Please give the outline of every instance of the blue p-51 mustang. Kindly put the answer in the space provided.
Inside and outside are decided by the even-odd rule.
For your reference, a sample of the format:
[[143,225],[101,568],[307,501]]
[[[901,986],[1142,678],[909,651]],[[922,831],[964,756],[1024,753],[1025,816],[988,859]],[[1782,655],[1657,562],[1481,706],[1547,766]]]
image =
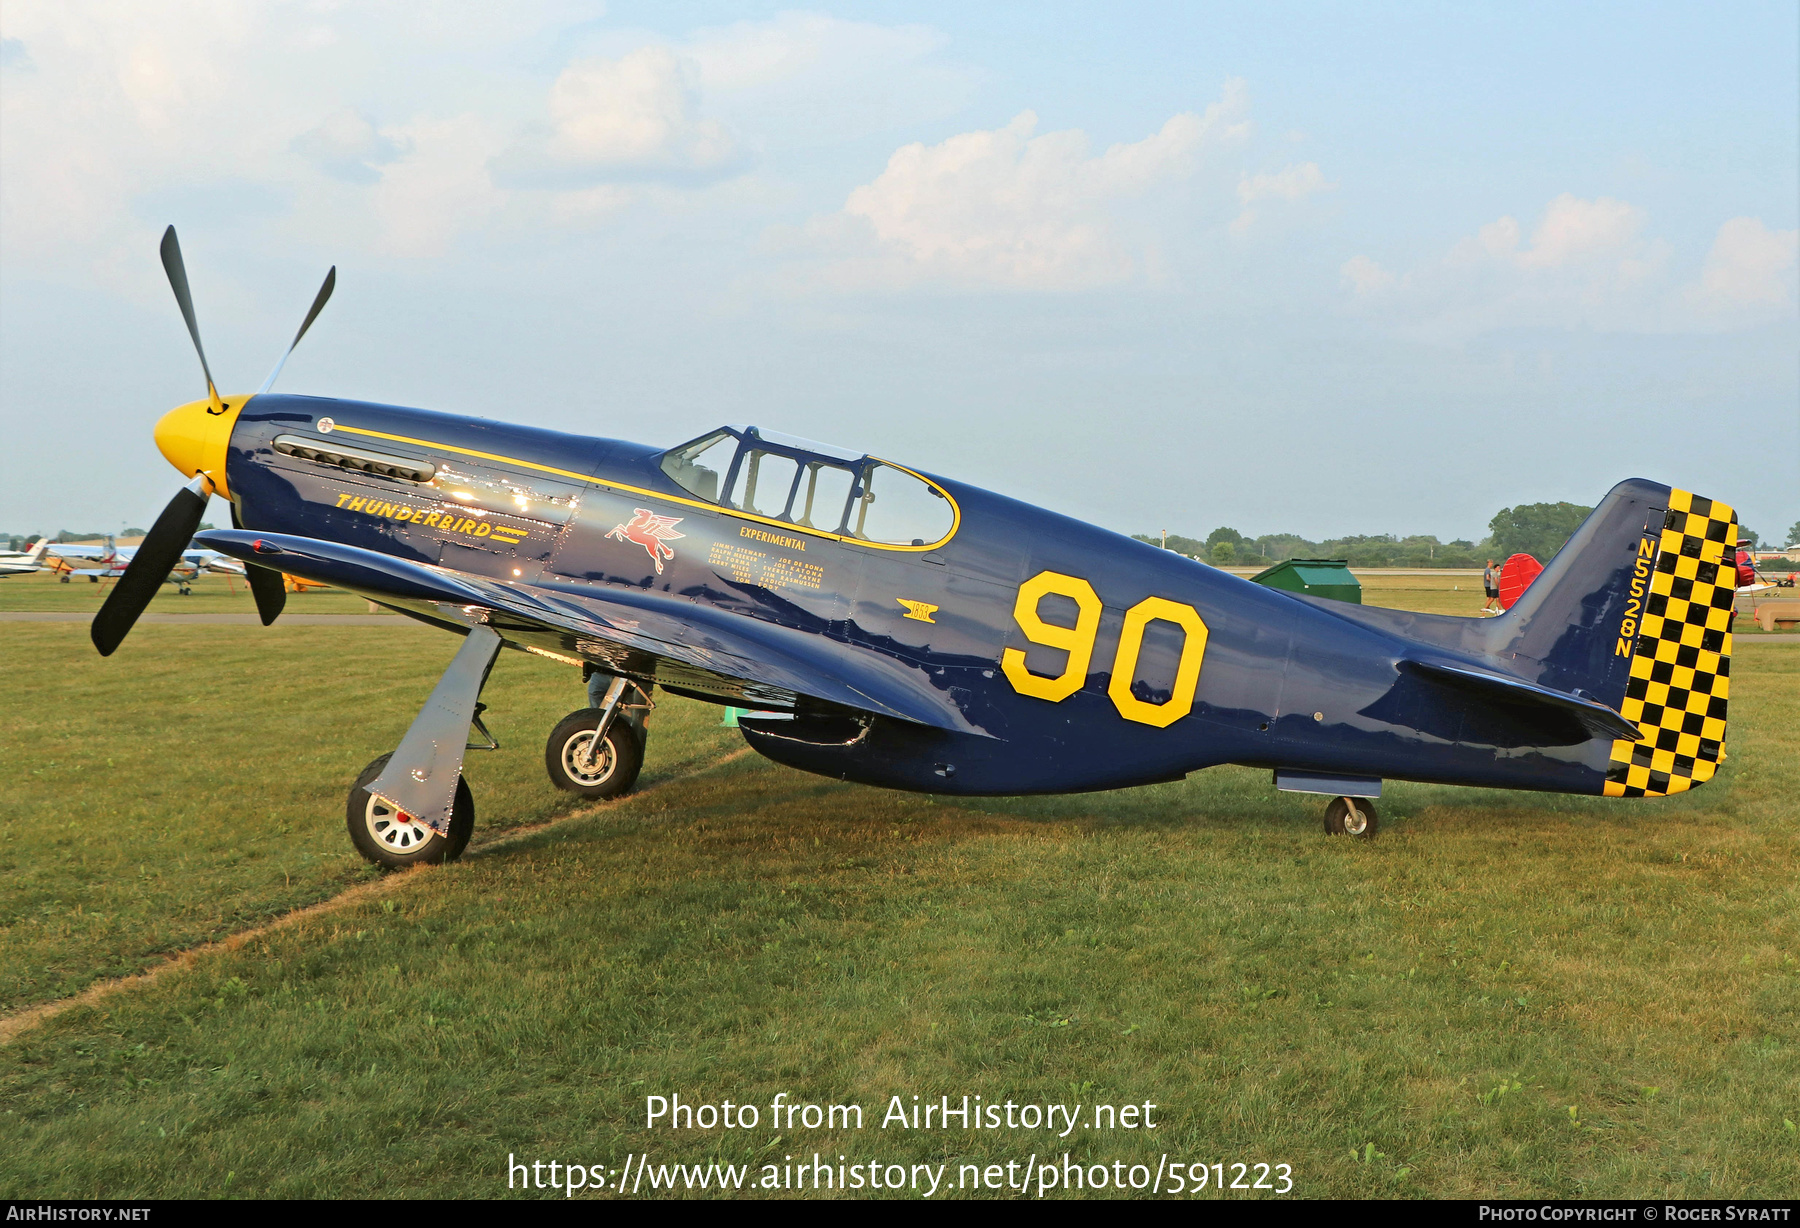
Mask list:
[[[195,539],[245,562],[265,625],[282,611],[284,573],[344,588],[463,637],[462,646],[397,750],[369,765],[350,792],[347,826],[362,855],[389,867],[458,856],[475,819],[461,767],[484,679],[503,646],[602,671],[610,679],[602,705],[574,712],[550,734],[545,763],[556,785],[600,798],[628,791],[638,774],[652,689],[761,711],[740,721],[748,744],[778,762],[841,779],[941,794],[1067,793],[1147,784],[1227,762],[1271,769],[1277,787],[1328,794],[1327,830],[1372,836],[1383,778],[1633,797],[1668,795],[1708,781],[1724,757],[1737,522],[1730,507],[1645,479],[1620,482],[1510,611],[1492,619],[1427,616],[1279,592],[1082,522],[881,458],[748,427],[724,427],[673,449],[373,403],[269,393],[221,398],[207,369],[208,397],[168,412],[155,428],[159,449],[190,481],[163,513],[92,625],[101,653],[115,650],[194,531],[211,492],[230,500],[235,527]],[[200,340],[173,227],[162,257],[198,350]],[[334,269],[293,342],[296,346],[331,292]]]

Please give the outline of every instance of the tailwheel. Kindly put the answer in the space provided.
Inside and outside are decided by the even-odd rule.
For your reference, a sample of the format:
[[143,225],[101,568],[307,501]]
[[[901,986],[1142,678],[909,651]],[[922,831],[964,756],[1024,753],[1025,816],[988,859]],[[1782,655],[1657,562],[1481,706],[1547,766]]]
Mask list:
[[390,753],[374,760],[360,773],[347,799],[347,826],[352,843],[364,859],[381,867],[399,869],[422,863],[454,861],[462,854],[471,836],[475,818],[472,794],[465,779],[458,779],[448,835],[440,835],[415,817],[399,811],[367,790],[392,758]]
[[547,771],[554,786],[590,799],[609,799],[627,793],[636,782],[643,759],[643,736],[636,726],[622,717],[612,721],[597,757],[593,753],[594,735],[603,715],[601,708],[587,708],[569,714],[553,730],[546,744],[545,759]]
[[1327,834],[1345,834],[1364,839],[1374,839],[1378,830],[1378,815],[1373,803],[1367,798],[1337,797],[1328,805],[1324,818],[1324,827]]

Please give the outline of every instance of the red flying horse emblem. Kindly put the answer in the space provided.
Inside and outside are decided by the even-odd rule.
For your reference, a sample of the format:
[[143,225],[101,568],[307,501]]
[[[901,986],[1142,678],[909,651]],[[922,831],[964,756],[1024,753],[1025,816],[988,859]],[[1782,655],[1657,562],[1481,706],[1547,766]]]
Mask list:
[[681,538],[686,535],[672,531],[682,518],[660,516],[647,509],[637,508],[629,521],[616,527],[605,535],[609,538],[637,543],[649,553],[659,576],[663,571],[663,560],[674,558],[674,551],[665,543],[669,540]]

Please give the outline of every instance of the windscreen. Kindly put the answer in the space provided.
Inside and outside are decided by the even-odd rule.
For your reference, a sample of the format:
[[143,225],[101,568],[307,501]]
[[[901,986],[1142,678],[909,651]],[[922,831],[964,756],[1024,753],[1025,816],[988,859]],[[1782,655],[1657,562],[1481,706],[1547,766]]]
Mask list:
[[661,463],[662,470],[682,488],[711,503],[719,500],[722,477],[727,474],[738,444],[737,438],[728,431],[718,431],[667,453]]

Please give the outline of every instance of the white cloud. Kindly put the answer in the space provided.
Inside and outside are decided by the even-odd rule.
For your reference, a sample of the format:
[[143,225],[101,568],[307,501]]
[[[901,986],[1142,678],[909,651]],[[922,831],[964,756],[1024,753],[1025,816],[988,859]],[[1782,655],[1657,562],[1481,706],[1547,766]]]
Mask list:
[[[568,16],[566,3],[523,0],[494,15],[465,0],[446,0],[425,12],[400,6],[256,3],[249,0],[194,0],[150,5],[114,0],[77,4],[7,0],[4,33],[36,71],[0,77],[0,141],[7,161],[0,182],[0,215],[10,272],[89,277],[149,299],[167,295],[152,255],[161,226],[176,221],[199,260],[206,259],[198,230],[217,240],[234,227],[263,251],[294,252],[296,237],[318,237],[334,260],[365,244],[377,251],[438,251],[446,218],[477,219],[491,204],[491,187],[466,169],[452,174],[455,150],[407,146],[415,129],[428,141],[442,124],[467,137],[473,129],[455,118],[471,108],[484,112],[479,126],[498,123],[517,102],[465,67],[475,57]],[[428,183],[468,193],[461,200],[428,201]]]
[[297,153],[311,161],[328,175],[351,183],[364,184],[377,182],[382,175],[376,167],[394,160],[401,151],[391,135],[380,132],[369,118],[351,107],[345,107],[329,115],[320,124],[295,138],[290,147]]
[[[11,274],[72,269],[145,298],[167,292],[143,257],[166,222],[218,233],[229,224],[282,251],[313,239],[335,260],[358,248],[387,253],[441,251],[458,225],[520,237],[541,226],[592,225],[633,205],[731,177],[777,132],[825,124],[840,139],[858,123],[908,122],[967,90],[933,60],[946,39],[923,26],[882,26],[794,12],[666,39],[615,32],[608,55],[581,54],[541,71],[545,49],[598,30],[596,0],[441,0],[429,5],[351,5],[325,0],[271,6],[263,0],[83,0],[6,0],[0,82],[0,220]],[[520,192],[504,173],[523,145],[551,191]]]
[[820,13],[786,11],[771,18],[698,29],[686,37],[667,41],[641,33],[598,31],[581,42],[582,53],[618,58],[647,44],[667,46],[691,73],[689,80],[704,98],[707,117],[717,120],[761,154],[773,150],[809,150],[874,133],[906,132],[916,125],[953,115],[971,99],[982,74],[945,56],[949,40],[943,32],[924,25],[886,25],[844,19]]
[[1137,142],[1118,144],[1093,157],[1086,134],[1076,128],[1037,135],[1037,116],[1027,110],[1003,128],[963,133],[931,146],[916,142],[896,150],[878,178],[851,191],[840,214],[816,220],[808,230],[815,244],[838,248],[823,277],[828,284],[904,285],[922,283],[1048,290],[1076,289],[1124,281],[1143,273],[1149,244],[1142,237],[1134,241],[1120,217],[1121,207],[1192,177],[1206,150],[1239,142],[1248,134],[1247,97],[1242,82],[1233,81],[1202,116],[1187,111],[1171,117],[1158,132]]
[[862,76],[897,67],[915,67],[917,60],[941,48],[949,41],[943,33],[921,25],[893,27],[845,20],[818,13],[786,12],[768,21],[747,21],[699,31],[682,45],[682,54],[694,62],[707,89],[725,91],[751,90],[820,75],[842,78]]
[[244,47],[254,34],[254,17],[241,5],[221,5],[206,13],[122,3],[75,6],[19,0],[3,10],[9,58],[34,70],[0,75],[0,146],[5,147],[6,173],[0,180],[0,223],[12,253],[29,252],[33,262],[74,250],[102,269],[121,257],[123,238],[149,229],[128,214],[130,197],[179,173],[190,182],[239,172],[251,154],[250,122],[226,106]]
[[577,61],[563,71],[550,90],[548,108],[554,130],[548,142],[548,153],[559,161],[602,169],[653,170],[708,170],[728,164],[737,156],[736,144],[718,122],[699,117],[695,73],[667,47],[648,46],[615,60],[594,57]]
[[1333,190],[1337,185],[1328,182],[1317,163],[1292,164],[1279,172],[1241,175],[1237,190],[1242,210],[1232,224],[1233,233],[1242,234],[1256,221],[1257,213],[1251,206],[1266,200],[1293,202],[1319,192]]
[[682,40],[648,42],[624,32],[603,33],[588,42],[603,49],[570,62],[551,88],[540,124],[526,130],[495,166],[502,183],[575,192],[597,184],[656,182],[697,187],[748,170],[756,153],[772,144],[789,149],[946,114],[967,99],[974,74],[934,59],[948,39],[926,26],[885,26],[805,12],[784,12],[771,19],[700,29]]
[[414,257],[442,255],[456,235],[477,226],[502,206],[505,196],[493,183],[488,170],[488,162],[504,141],[498,126],[473,115],[444,120],[421,121],[396,129],[393,134],[409,151],[387,168],[375,190],[375,211],[380,223],[380,247],[393,254]]
[[1316,163],[1293,164],[1274,174],[1260,173],[1254,176],[1245,175],[1240,178],[1238,193],[1240,200],[1246,207],[1258,201],[1267,199],[1296,200],[1312,193],[1333,188],[1334,184],[1328,183]]
[[1697,278],[1684,281],[1677,271],[1676,252],[1667,241],[1649,235],[1649,216],[1638,206],[1612,198],[1583,199],[1564,193],[1549,202],[1528,239],[1518,219],[1506,215],[1482,226],[1440,257],[1397,275],[1362,254],[1342,264],[1340,275],[1364,309],[1407,332],[1424,337],[1455,338],[1500,328],[1550,327],[1632,332],[1710,331],[1765,322],[1793,308],[1796,231],[1769,231],[1758,218],[1738,218],[1724,223]]
[[1501,219],[1499,232],[1484,228],[1482,238],[1488,250],[1525,268],[1557,269],[1594,261],[1631,260],[1646,219],[1643,210],[1621,201],[1604,197],[1589,201],[1564,193],[1550,202],[1527,250],[1511,250],[1516,247],[1517,225],[1510,217]]
[[1373,296],[1391,289],[1396,283],[1395,276],[1369,257],[1359,255],[1344,263],[1340,271],[1343,278],[1359,296]]
[[1741,217],[1725,221],[1717,234],[1697,285],[1691,288],[1691,300],[1698,309],[1720,316],[1787,310],[1795,297],[1794,273],[1800,248],[1800,230],[1770,231],[1759,218]]
[[700,29],[685,38],[665,41],[640,32],[595,30],[580,38],[581,53],[565,67],[547,94],[536,122],[526,125],[496,164],[497,177],[506,185],[578,192],[599,184],[652,183],[696,188],[746,171],[770,145],[790,151],[946,114],[967,99],[974,75],[935,58],[948,39],[926,26],[885,26],[814,13],[784,12],[773,18]]

